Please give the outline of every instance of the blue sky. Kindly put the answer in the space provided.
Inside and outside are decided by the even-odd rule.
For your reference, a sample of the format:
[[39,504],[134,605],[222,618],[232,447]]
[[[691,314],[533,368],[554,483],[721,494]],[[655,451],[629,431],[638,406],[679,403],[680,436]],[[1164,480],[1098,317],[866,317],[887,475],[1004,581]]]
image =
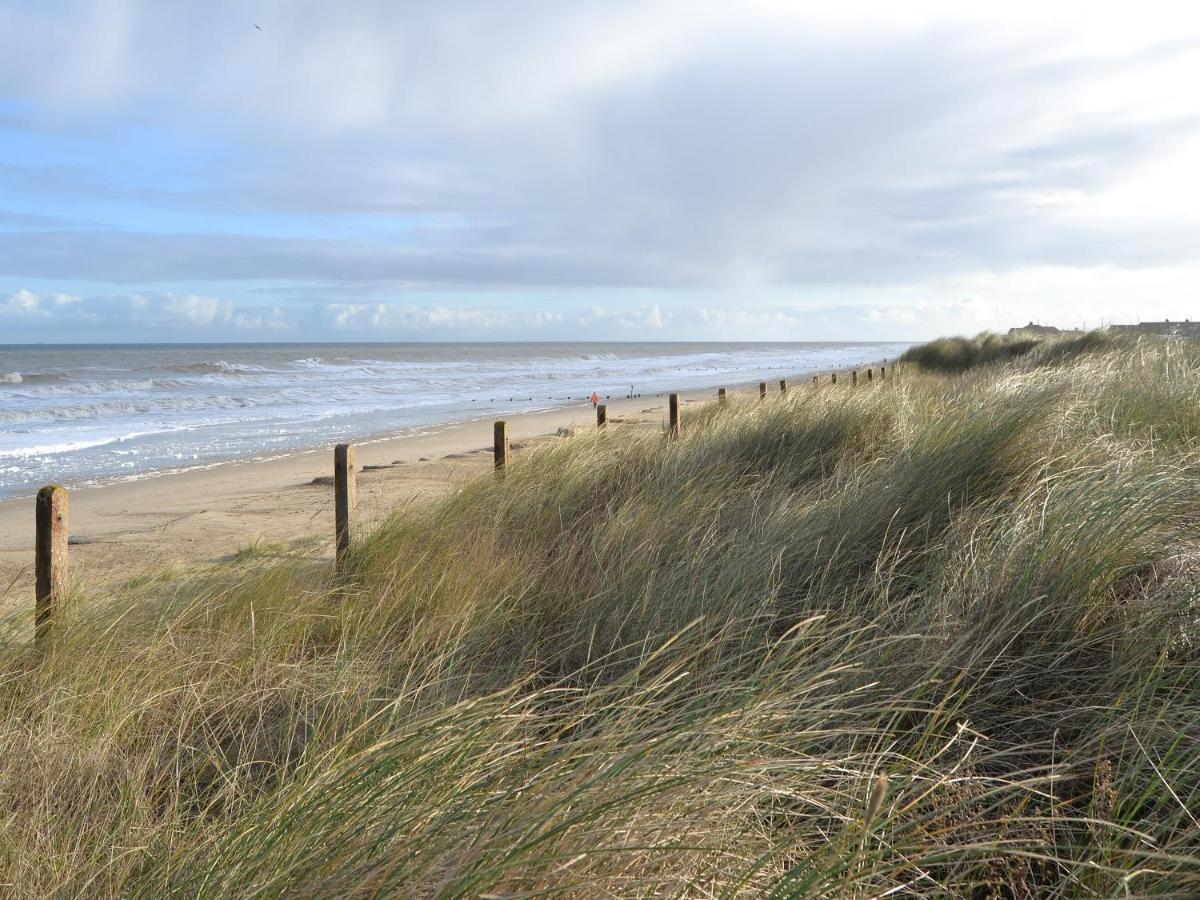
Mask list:
[[0,61],[0,343],[35,341],[466,339],[909,339],[1006,327],[1033,319],[1065,325],[1200,315],[1196,286],[1200,267],[1200,99],[1200,16],[1178,5],[1012,4],[985,13],[945,3],[807,5],[795,2],[298,2],[0,1],[0,32],[9,38]]

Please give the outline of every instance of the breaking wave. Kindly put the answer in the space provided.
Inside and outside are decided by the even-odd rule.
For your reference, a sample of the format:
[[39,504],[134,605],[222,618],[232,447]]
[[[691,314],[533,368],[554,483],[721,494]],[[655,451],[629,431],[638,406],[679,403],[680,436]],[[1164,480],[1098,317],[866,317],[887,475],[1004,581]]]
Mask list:
[[23,373],[15,372],[0,373],[0,384],[15,385],[26,385],[49,384],[64,382],[69,380],[67,375],[55,372],[39,373]]

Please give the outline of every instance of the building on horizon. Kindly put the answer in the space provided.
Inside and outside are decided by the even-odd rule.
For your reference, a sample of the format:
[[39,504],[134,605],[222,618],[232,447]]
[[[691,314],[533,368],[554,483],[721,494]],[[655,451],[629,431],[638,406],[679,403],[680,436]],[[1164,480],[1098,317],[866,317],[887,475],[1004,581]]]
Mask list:
[[1140,322],[1136,324],[1124,325],[1108,325],[1108,330],[1116,333],[1129,334],[1173,336],[1200,338],[1200,322],[1193,322],[1187,319],[1181,322],[1173,322],[1170,319],[1158,322]]

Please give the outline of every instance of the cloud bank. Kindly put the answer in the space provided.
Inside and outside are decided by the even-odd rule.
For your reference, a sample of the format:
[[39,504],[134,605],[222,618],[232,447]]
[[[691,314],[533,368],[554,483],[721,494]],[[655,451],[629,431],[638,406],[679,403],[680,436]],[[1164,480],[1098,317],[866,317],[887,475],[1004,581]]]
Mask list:
[[[1019,5],[985,16],[952,6],[851,4],[831,13],[792,3],[265,3],[249,19],[244,4],[110,0],[25,4],[0,0],[0,32],[18,36],[0,65],[0,297],[4,338],[36,340],[84,315],[129,338],[178,332],[241,337],[305,336],[324,326],[369,335],[625,336],[670,325],[677,336],[920,337],[940,330],[997,327],[1034,317],[1075,325],[1079,320],[1187,314],[1200,261],[1200,182],[1193,170],[1200,143],[1200,14],[1142,5],[1135,11]],[[15,297],[37,297],[34,314],[17,314]],[[81,298],[56,307],[51,296]]]

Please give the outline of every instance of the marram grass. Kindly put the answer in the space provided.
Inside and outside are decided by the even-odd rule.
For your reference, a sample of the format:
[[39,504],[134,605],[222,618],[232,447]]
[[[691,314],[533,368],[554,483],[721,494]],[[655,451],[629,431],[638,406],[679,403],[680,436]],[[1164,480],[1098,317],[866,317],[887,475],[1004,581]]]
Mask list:
[[1006,352],[989,338],[950,366],[919,352],[881,384],[794,389],[784,397],[686,408],[682,438],[614,426],[517,457],[503,482],[485,476],[436,506],[396,515],[358,546],[344,582],[332,582],[328,560],[248,552],[220,571],[140,579],[121,592],[75,605],[43,658],[13,637],[0,655],[0,895],[16,897],[135,896],[341,897],[404,896],[1197,897],[1200,886],[1200,350],[1183,342],[1117,342],[1095,336]]

